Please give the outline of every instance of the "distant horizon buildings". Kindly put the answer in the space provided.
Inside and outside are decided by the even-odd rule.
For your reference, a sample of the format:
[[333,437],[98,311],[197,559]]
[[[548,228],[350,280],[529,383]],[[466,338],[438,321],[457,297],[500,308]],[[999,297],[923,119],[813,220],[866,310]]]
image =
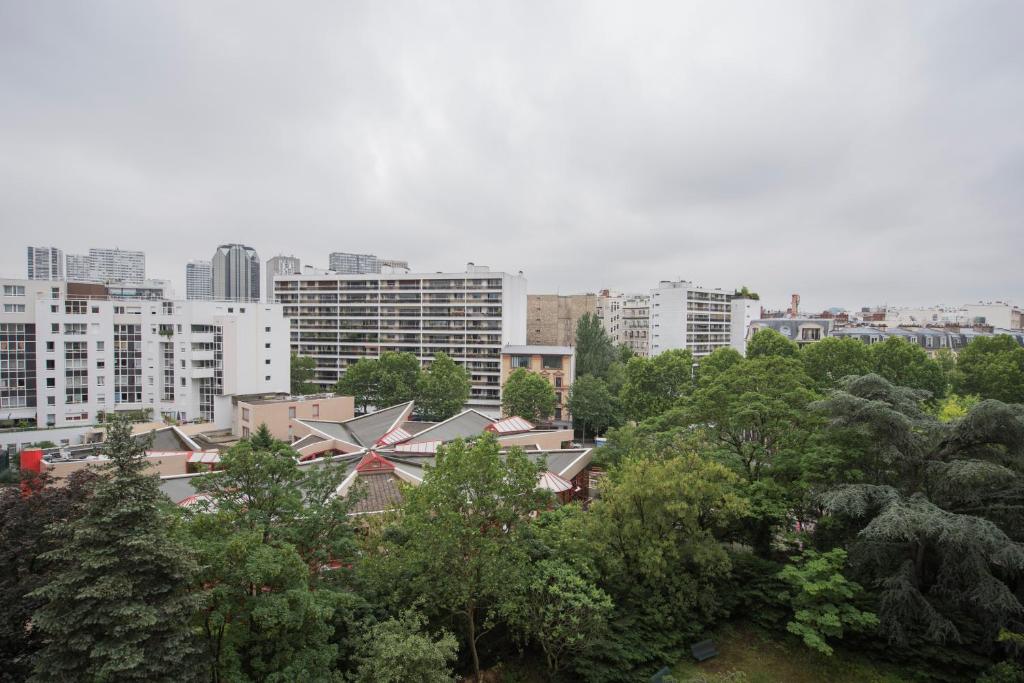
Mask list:
[[264,295],[267,302],[272,302],[275,300],[274,288],[274,277],[280,275],[285,275],[300,274],[302,271],[301,260],[297,257],[293,256],[277,255],[267,260],[266,265],[266,286]]
[[219,245],[212,259],[213,299],[220,300],[260,302],[261,279],[260,275],[261,263],[257,252],[251,247],[241,244],[234,243]]
[[31,280],[65,280],[65,266],[63,250],[53,247],[39,247],[27,246],[27,278]]
[[213,300],[213,285],[212,262],[205,260],[193,260],[186,264],[186,299],[191,300]]
[[117,282],[128,284],[140,284],[146,281],[145,252],[137,250],[125,250],[118,248],[90,248],[88,255],[68,254],[66,259],[68,280],[74,282],[92,282],[96,283]]
[[361,254],[342,252],[331,252],[329,256],[328,270],[342,274],[380,274],[384,268],[391,270],[404,271],[408,272],[410,270],[408,261],[395,259],[384,259],[372,254]]

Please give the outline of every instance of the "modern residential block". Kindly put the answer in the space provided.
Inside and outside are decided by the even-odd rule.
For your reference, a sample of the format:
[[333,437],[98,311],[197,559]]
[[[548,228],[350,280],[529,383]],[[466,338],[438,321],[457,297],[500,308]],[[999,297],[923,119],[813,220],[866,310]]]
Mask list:
[[334,252],[329,255],[329,264],[328,269],[339,274],[360,274],[381,273],[381,264],[380,260],[377,256],[368,254],[360,254],[340,252]]
[[650,290],[650,355],[654,356],[670,349],[690,349],[695,359],[706,356],[718,348],[733,345],[734,341],[745,338],[748,312],[753,310],[753,303],[734,306],[734,300],[743,300],[733,293],[718,289],[703,288],[686,281],[662,281],[658,288]]
[[268,302],[274,302],[274,277],[279,275],[301,274],[302,268],[300,259],[294,256],[290,256],[278,255],[267,260],[266,265],[266,284],[264,296]]
[[220,301],[259,302],[261,283],[260,272],[261,264],[258,254],[253,248],[240,244],[226,244],[218,247],[212,259],[213,298]]
[[127,250],[116,248],[90,248],[88,255],[68,254],[67,259],[68,280],[79,282],[119,282],[129,284],[140,284],[146,280],[145,253],[141,251]]
[[213,296],[213,276],[212,265],[211,261],[193,260],[186,265],[186,299],[191,300],[211,300]]
[[27,278],[31,280],[60,280],[65,279],[65,265],[63,251],[54,247],[36,247],[28,246],[27,251]]
[[526,279],[520,274],[493,272],[488,268],[470,264],[463,273],[358,274],[320,273],[280,276],[275,279],[276,294],[291,325],[291,348],[298,354],[315,358],[317,365],[313,381],[325,390],[331,389],[347,368],[361,358],[375,358],[385,351],[412,352],[426,366],[439,350],[446,353],[469,370],[472,384],[469,404],[496,414],[500,407],[500,358],[503,345],[526,343]]

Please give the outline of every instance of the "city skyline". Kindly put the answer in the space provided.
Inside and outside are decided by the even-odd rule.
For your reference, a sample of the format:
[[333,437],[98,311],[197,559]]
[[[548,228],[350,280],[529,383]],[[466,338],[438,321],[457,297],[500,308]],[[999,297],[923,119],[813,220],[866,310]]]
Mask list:
[[[264,256],[286,253],[323,268],[330,250],[415,258],[415,269],[448,271],[470,261],[527,275],[530,292],[648,291],[661,280],[685,279],[710,287],[749,286],[774,306],[800,291],[807,309],[878,304],[919,305],[1002,299],[1024,302],[1018,271],[1021,160],[1024,143],[1017,124],[1024,70],[1016,28],[1024,19],[1022,4],[952,2],[931,8],[811,4],[664,6],[650,13],[611,3],[545,7],[542,15],[527,6],[322,7],[308,14],[285,8],[243,13],[213,7],[9,4],[0,23],[0,93],[7,104],[0,113],[0,217],[6,238],[57,246],[74,255],[108,243],[146,251],[148,270],[184,291],[184,264],[230,242],[250,244]],[[0,273],[22,274],[23,249],[0,252]],[[237,25],[232,42],[202,26]]]

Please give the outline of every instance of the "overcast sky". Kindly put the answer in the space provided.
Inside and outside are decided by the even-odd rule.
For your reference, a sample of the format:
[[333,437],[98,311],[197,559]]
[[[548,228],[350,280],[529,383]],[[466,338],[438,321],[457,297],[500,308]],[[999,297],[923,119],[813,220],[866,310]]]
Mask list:
[[790,292],[800,292],[806,307],[947,303],[1006,298],[1024,304],[1021,270],[1024,231],[1024,2],[665,2],[339,2],[59,2],[0,0],[0,275],[24,277],[26,244],[55,245],[75,254],[94,246],[145,249],[149,276],[173,279],[183,295],[185,262],[210,257],[219,242],[244,242],[265,259],[281,252],[325,268],[329,251],[365,252],[409,260],[415,270],[462,270],[467,261],[527,274],[530,293],[649,289],[663,279],[685,278],[712,287],[750,286],[770,305],[785,305]]

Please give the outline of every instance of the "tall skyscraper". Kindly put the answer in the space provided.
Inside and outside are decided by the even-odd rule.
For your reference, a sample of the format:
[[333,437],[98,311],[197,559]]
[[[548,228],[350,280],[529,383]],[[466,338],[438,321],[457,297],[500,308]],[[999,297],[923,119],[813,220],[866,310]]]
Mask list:
[[192,260],[186,266],[186,297],[190,300],[209,300],[213,298],[213,280],[212,265],[210,261],[198,260]]
[[145,281],[145,253],[141,251],[112,248],[91,248],[88,255],[67,254],[68,279],[77,282],[113,282],[129,284],[140,284]]
[[35,280],[65,280],[64,258],[63,251],[54,247],[36,247],[28,246],[27,251],[27,278]]
[[253,248],[240,244],[226,244],[218,247],[212,259],[213,285],[213,295],[215,299],[238,301],[259,301],[261,285],[259,256]]
[[292,275],[301,273],[301,262],[299,258],[292,256],[287,256],[279,255],[269,259],[266,263],[266,282],[265,295],[267,302],[271,302],[275,301],[274,288],[274,275]]

